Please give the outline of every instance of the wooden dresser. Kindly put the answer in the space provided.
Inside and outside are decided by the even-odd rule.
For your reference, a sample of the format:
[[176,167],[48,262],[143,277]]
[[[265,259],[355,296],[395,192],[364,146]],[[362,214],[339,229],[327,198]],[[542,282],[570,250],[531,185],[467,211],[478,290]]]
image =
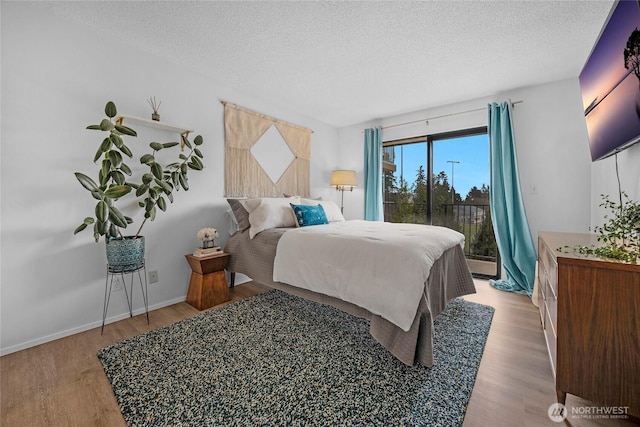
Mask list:
[[[577,245],[598,245],[595,235],[583,234],[540,232],[538,250],[539,303],[541,319],[553,369],[556,377],[556,390],[559,402],[564,404],[567,392],[604,406],[628,407],[629,415],[640,416],[640,266],[578,254],[570,249]],[[567,244],[570,248],[558,251]]]

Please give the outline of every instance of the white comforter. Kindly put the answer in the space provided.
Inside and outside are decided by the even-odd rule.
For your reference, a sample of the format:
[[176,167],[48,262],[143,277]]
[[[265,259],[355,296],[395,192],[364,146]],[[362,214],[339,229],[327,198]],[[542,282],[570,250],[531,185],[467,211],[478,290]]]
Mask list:
[[449,248],[464,244],[464,235],[453,230],[441,227],[412,224],[401,224],[356,220],[300,228],[285,232],[280,239],[277,248],[274,267],[273,280],[321,293],[347,301],[364,308],[390,321],[405,331],[409,330],[416,314],[433,263]]

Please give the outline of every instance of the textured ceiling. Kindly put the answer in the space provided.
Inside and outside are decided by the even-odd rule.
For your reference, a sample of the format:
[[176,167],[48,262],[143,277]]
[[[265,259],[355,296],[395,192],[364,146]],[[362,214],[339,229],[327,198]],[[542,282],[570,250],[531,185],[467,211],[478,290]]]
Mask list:
[[507,90],[577,76],[590,52],[613,4],[613,0],[599,1],[433,1],[411,2],[225,2],[211,1],[189,2],[52,2],[52,12],[87,25],[98,32],[116,33],[133,45],[208,76],[216,81],[278,104],[287,105],[295,111],[337,127],[493,94]]

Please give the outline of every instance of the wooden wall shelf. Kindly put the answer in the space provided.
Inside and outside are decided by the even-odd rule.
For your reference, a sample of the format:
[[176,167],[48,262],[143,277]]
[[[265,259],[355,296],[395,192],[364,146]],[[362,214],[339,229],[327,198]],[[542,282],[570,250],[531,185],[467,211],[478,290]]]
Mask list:
[[[137,125],[161,130],[169,132],[177,133],[187,138],[190,132],[194,131],[183,127],[171,125],[163,122],[145,119],[131,116],[123,115],[119,115],[114,119],[118,125],[126,124]],[[185,148],[181,139],[181,148]]]

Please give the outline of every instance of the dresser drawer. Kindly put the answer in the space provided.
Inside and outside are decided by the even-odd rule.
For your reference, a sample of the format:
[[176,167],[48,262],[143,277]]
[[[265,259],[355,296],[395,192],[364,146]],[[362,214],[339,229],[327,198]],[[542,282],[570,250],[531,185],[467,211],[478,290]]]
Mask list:
[[541,321],[543,328],[545,327],[546,316],[545,303],[546,296],[545,291],[546,276],[546,272],[541,261],[538,259],[538,295],[537,293],[538,301],[538,305],[540,313]]
[[554,292],[553,287],[553,283],[557,283],[557,277],[553,278],[549,277],[545,284],[545,301],[547,317],[550,322],[553,329],[554,335],[557,335],[557,308],[558,304],[557,300],[557,296]]
[[[547,321],[547,306],[546,301],[541,296],[538,300],[539,309],[542,326],[543,329],[545,329],[548,322]],[[541,282],[539,285],[539,289],[543,288],[544,286]]]
[[553,373],[554,377],[556,376],[556,370],[557,364],[556,360],[557,350],[557,337],[554,329],[551,327],[552,323],[547,311],[547,315],[546,324],[547,326],[544,330],[545,339],[547,344],[549,354]]
[[558,287],[557,274],[557,263],[553,252],[544,240],[541,237],[538,242],[538,302],[544,335],[547,346],[551,366],[554,378],[556,374],[557,344],[557,291]]
[[[555,259],[553,254],[546,245],[544,245],[545,249],[543,255],[543,262],[549,282],[550,286],[550,290],[553,294],[554,298],[557,298],[558,291],[557,272],[557,262]],[[551,296],[546,295],[548,299]]]

